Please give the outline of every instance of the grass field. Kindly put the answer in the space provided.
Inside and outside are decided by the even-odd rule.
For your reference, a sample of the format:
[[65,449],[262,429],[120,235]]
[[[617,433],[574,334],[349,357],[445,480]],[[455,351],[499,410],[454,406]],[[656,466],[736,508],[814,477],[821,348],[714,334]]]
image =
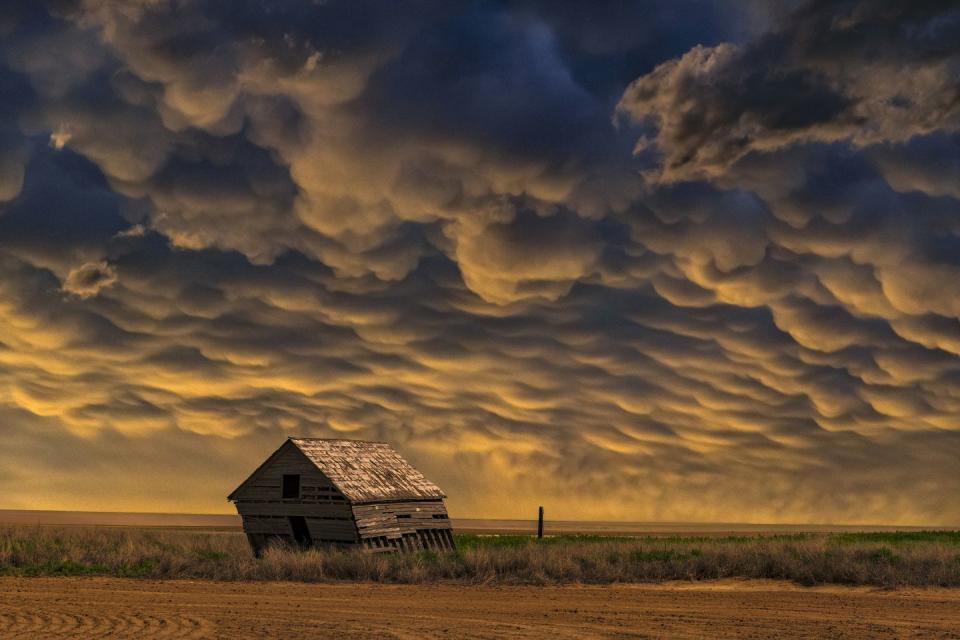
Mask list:
[[960,586],[960,531],[930,531],[711,537],[686,536],[652,537],[555,536],[538,541],[528,536],[457,536],[458,551],[454,553],[380,554],[319,550],[269,549],[260,561],[253,558],[242,534],[158,529],[0,526],[0,574],[11,576],[65,576],[92,575],[145,578],[180,578],[226,580],[348,581],[399,583],[532,584],[661,582],[667,580],[699,580],[737,577],[784,579],[807,585],[832,583],[889,587],[908,586]]

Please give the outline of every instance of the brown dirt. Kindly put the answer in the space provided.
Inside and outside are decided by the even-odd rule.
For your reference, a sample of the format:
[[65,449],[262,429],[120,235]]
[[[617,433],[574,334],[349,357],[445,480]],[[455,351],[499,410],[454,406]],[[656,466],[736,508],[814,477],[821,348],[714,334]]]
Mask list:
[[805,588],[774,581],[732,581],[638,585],[544,587],[478,587],[447,585],[424,586],[357,584],[236,583],[95,578],[0,578],[0,638],[280,638],[548,638],[552,640],[603,638],[960,638],[960,590],[935,589],[888,591],[843,587]]

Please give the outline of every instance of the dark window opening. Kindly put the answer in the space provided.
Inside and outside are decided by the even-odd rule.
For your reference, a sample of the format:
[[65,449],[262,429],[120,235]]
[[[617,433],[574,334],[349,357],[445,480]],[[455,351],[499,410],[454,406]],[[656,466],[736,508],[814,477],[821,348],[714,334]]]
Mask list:
[[300,498],[300,475],[283,475],[282,480],[282,499],[295,499]]
[[395,516],[399,519],[400,518],[411,518],[411,515],[409,514],[398,514]]

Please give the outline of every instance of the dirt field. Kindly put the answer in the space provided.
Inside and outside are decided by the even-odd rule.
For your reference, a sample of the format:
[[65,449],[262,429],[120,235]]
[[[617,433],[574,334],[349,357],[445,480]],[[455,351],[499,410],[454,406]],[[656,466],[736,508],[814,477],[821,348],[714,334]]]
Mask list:
[[804,588],[772,581],[730,581],[692,584],[547,587],[486,587],[192,582],[94,578],[0,578],[0,638],[66,637],[71,638],[129,637],[189,638],[574,638],[960,638],[960,590],[933,589],[885,592],[862,588]]

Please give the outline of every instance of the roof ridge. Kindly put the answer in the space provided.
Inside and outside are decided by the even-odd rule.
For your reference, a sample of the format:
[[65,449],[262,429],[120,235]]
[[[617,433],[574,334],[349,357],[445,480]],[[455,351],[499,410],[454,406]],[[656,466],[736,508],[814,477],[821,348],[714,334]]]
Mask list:
[[336,441],[347,442],[351,442],[369,444],[382,444],[392,446],[387,441],[375,441],[362,439],[346,438],[322,438],[312,437],[288,436],[288,440],[315,441],[338,442]]

